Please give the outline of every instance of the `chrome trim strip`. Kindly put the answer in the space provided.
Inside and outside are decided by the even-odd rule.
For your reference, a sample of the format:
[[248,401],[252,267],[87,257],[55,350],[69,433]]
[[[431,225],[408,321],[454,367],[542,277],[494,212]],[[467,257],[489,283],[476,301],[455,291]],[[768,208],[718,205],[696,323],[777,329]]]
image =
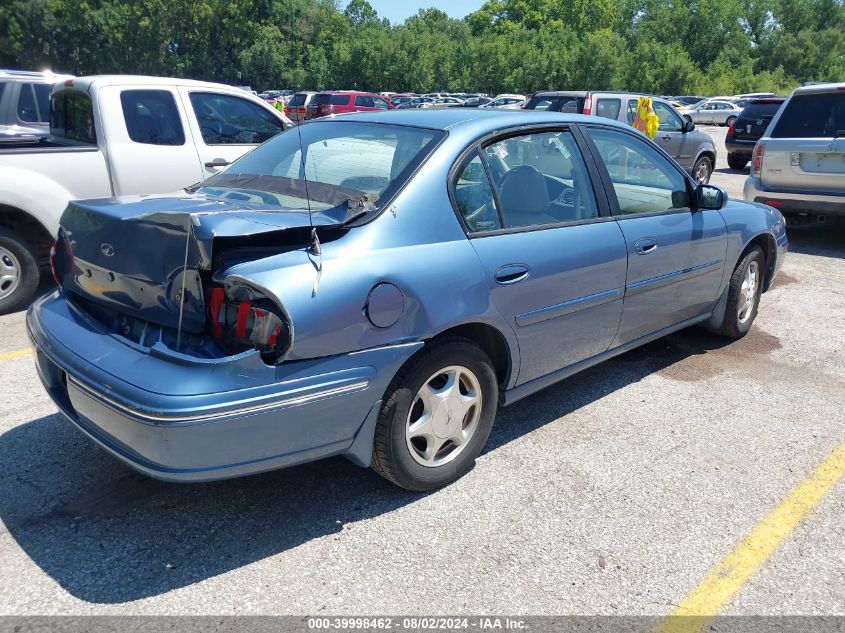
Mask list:
[[304,395],[294,396],[281,400],[234,409],[229,409],[201,414],[184,416],[176,415],[164,415],[138,410],[118,402],[106,395],[96,391],[67,372],[68,382],[72,384],[84,394],[121,413],[127,414],[135,418],[155,423],[204,422],[231,416],[265,412],[309,403],[314,401],[368,388],[369,381],[359,381],[346,385],[335,387]]
[[517,315],[515,319],[517,324],[523,327],[547,320],[604,304],[614,300],[622,294],[622,288],[613,289],[581,297],[565,302],[544,307],[528,312]]
[[718,266],[723,262],[720,259],[677,271],[642,280],[626,285],[625,297],[630,296],[675,283],[693,278],[710,272],[714,272]]

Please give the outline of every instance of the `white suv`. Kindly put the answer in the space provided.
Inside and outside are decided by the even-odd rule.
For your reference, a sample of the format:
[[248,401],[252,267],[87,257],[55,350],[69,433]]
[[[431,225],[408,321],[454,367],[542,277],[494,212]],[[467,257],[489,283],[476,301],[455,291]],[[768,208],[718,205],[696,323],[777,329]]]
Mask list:
[[745,181],[744,196],[747,201],[761,202],[779,209],[785,215],[793,218],[816,219],[821,216],[845,216],[845,82],[806,86],[796,89],[772,120],[765,133],[756,144],[752,157],[751,176]]
[[55,83],[62,81],[70,76],[62,76],[47,72],[34,72],[14,70],[0,70],[0,141],[18,142],[30,139],[34,141],[49,134],[49,95]]

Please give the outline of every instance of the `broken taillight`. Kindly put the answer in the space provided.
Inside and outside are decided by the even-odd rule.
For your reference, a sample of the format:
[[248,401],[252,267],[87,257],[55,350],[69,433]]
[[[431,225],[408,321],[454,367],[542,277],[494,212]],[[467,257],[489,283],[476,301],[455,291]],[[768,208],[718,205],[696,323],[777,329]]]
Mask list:
[[56,240],[50,250],[50,255],[49,259],[52,276],[57,285],[62,287],[62,275],[72,269],[73,255],[70,244],[63,230],[61,228]]
[[290,347],[291,337],[291,329],[283,313],[275,303],[256,290],[245,286],[214,286],[211,291],[209,302],[209,310],[211,335],[224,350],[233,354],[240,353],[249,349],[256,349],[267,364],[275,364],[279,362]]

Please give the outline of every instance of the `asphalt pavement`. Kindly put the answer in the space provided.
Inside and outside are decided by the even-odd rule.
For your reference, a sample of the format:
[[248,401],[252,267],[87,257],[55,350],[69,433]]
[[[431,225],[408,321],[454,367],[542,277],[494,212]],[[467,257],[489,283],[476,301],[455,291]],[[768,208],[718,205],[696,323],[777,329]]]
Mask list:
[[[406,493],[341,458],[239,480],[197,485],[165,484],[137,475],[95,447],[59,416],[38,381],[20,313],[0,317],[0,614],[456,614],[460,613],[665,615],[669,613],[845,440],[845,225],[790,229],[791,251],[775,286],[763,296],[757,319],[749,336],[733,343],[692,328],[595,367],[500,412],[486,450],[470,473],[450,487],[427,495]],[[732,614],[845,614],[845,483],[840,479],[797,521],[768,560],[759,561],[721,610]],[[726,168],[722,128],[711,128],[720,156],[712,181],[739,197],[746,173]]]

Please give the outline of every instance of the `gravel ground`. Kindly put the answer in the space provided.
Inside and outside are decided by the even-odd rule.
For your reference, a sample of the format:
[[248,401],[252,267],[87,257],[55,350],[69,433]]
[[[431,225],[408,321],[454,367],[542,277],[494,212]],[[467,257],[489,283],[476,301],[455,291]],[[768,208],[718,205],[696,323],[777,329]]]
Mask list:
[[[594,368],[500,412],[490,442],[474,470],[456,484],[428,496],[403,492],[341,458],[245,479],[202,485],[163,484],[137,475],[101,452],[61,419],[40,386],[31,357],[0,360],[0,614],[446,614],[465,613],[662,615],[669,612],[763,516],[845,438],[845,337],[841,324],[845,301],[845,226],[792,229],[790,254],[775,286],[763,297],[757,322],[747,338],[730,344],[696,329],[681,332]],[[845,614],[845,484],[841,481],[725,609],[734,614]],[[22,313],[0,317],[0,355],[27,346]],[[726,168],[722,128],[711,129],[721,158],[712,181],[739,197],[745,175]]]

